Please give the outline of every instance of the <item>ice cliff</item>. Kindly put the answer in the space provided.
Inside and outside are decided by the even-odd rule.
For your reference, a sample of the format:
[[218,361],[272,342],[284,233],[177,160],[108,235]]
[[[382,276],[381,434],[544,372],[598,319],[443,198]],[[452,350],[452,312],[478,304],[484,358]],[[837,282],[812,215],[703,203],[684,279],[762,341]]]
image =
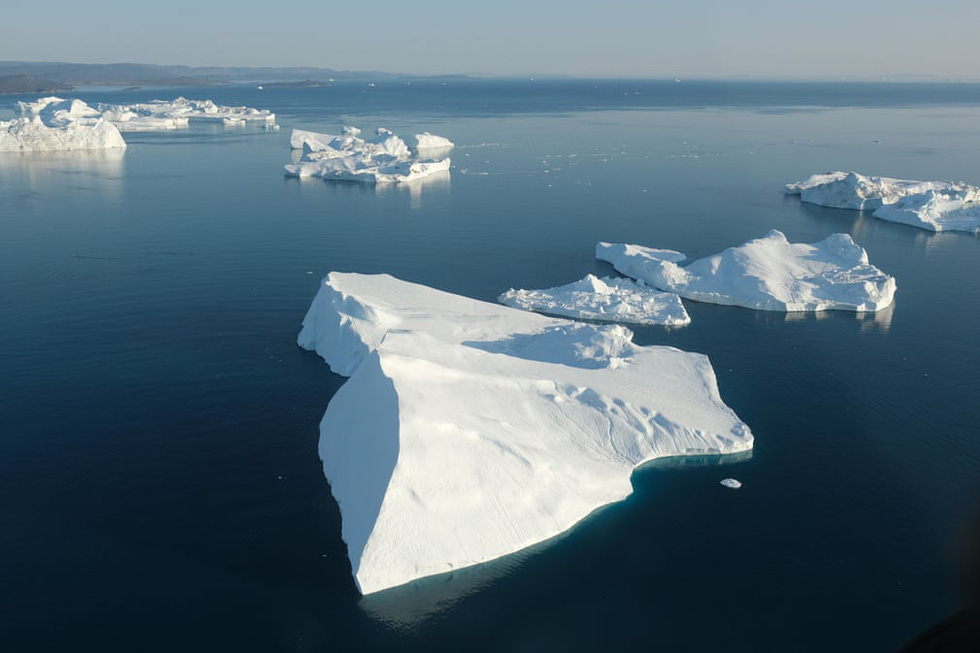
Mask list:
[[126,143],[117,128],[103,117],[102,113],[78,99],[67,100],[53,96],[42,98],[34,102],[19,102],[22,117],[7,121],[0,121],[0,152],[40,152],[82,150],[100,150],[126,147]]
[[319,454],[342,516],[342,530],[356,583],[364,594],[505,556],[566,531],[598,508],[631,494],[630,472],[647,461],[664,456],[737,453],[752,448],[752,433],[721,400],[708,358],[669,347],[638,347],[625,326],[581,324],[479,301],[381,275],[329,273],[306,315],[298,341],[301,347],[317,351],[337,373],[351,377],[331,400],[320,426]]

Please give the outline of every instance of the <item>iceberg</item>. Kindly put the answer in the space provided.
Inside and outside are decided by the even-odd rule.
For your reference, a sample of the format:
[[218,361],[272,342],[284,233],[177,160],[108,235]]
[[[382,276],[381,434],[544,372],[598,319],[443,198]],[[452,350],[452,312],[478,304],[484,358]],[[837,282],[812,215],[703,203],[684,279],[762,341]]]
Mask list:
[[298,344],[321,355],[335,372],[350,377],[332,399],[320,424],[319,455],[342,516],[342,531],[356,585],[366,595],[421,578],[490,561],[539,543],[568,530],[597,509],[631,494],[630,472],[647,461],[666,456],[739,453],[752,449],[752,432],[720,398],[712,366],[705,356],[662,346],[638,347],[624,326],[582,324],[467,298],[382,275],[332,273],[326,277],[304,320]]
[[980,188],[961,182],[904,180],[841,171],[813,175],[803,181],[786,184],[786,193],[799,195],[802,201],[829,207],[856,210],[871,210],[874,217],[888,221],[905,224],[932,231],[962,231],[980,234]]
[[679,296],[673,293],[659,291],[644,284],[627,279],[599,278],[590,274],[581,280],[564,286],[536,290],[511,289],[497,297],[500,303],[520,309],[581,319],[649,325],[683,326],[691,322]]
[[435,135],[427,132],[415,135],[416,143],[416,150],[423,150],[430,149],[447,150],[452,148],[456,145],[447,138]]
[[801,311],[846,310],[860,312],[882,310],[892,303],[896,289],[896,280],[869,263],[866,251],[845,234],[839,232],[815,244],[790,243],[782,232],[772,229],[766,236],[681,267],[675,261],[684,259],[683,254],[672,250],[659,250],[633,245],[598,243],[595,257],[612,263],[617,270],[662,290],[674,292],[685,298],[710,303],[739,306],[759,310],[792,312]]
[[[287,177],[316,177],[335,180],[355,181],[365,183],[391,183],[408,182],[449,170],[451,160],[447,157],[421,156],[426,150],[421,150],[414,155],[402,139],[391,131],[383,128],[377,129],[374,138],[362,139],[358,128],[345,127],[341,135],[317,133],[303,130],[294,130],[289,141],[293,150],[302,150],[303,156],[299,162],[284,166]],[[430,153],[441,155],[447,150],[443,148]]]
[[126,144],[118,129],[104,118],[103,114],[79,99],[68,100],[49,95],[34,102],[19,102],[22,117],[7,121],[0,121],[0,152],[44,152],[125,148]]
[[99,104],[98,107],[106,119],[113,123],[122,131],[134,132],[139,131],[166,131],[187,128],[191,120],[203,120],[218,121],[227,126],[242,126],[249,122],[258,122],[275,128],[276,115],[272,112],[244,106],[221,106],[210,100],[189,100],[181,96],[171,101],[157,100],[145,103],[125,104]]
[[742,483],[736,479],[732,478],[726,478],[720,481],[720,483],[723,486],[730,489],[739,489],[742,487]]

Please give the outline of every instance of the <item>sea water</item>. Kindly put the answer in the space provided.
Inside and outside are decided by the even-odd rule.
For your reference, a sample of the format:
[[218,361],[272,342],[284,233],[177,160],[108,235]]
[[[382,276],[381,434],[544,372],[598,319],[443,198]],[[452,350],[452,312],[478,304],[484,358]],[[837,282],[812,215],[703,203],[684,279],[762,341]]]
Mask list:
[[[0,650],[213,651],[472,650],[855,651],[892,650],[958,606],[948,553],[980,490],[980,283],[980,240],[966,234],[933,234],[851,212],[806,205],[782,193],[782,184],[828,170],[980,183],[980,87],[967,85],[770,84],[689,82],[457,81],[350,83],[307,89],[206,88],[84,89],[85,101],[130,102],[181,95],[274,110],[282,131],[202,125],[171,134],[128,134],[125,153],[0,155]],[[321,278],[330,270],[381,272],[487,301],[511,287],[542,288],[612,271],[592,258],[596,240],[625,241],[705,256],[775,229],[800,243],[848,232],[899,285],[895,306],[874,316],[839,313],[799,316],[685,302],[694,323],[682,329],[635,328],[637,343],[670,345],[710,356],[723,398],[753,430],[757,442],[750,458],[675,461],[636,472],[633,497],[598,512],[563,537],[507,558],[361,599],[351,580],[337,509],[317,459],[318,421],[343,379],[294,341]],[[336,131],[343,125],[441,134],[456,142],[451,173],[420,184],[384,187],[283,178],[291,128]],[[744,483],[737,492],[718,485],[729,475]],[[3,98],[7,117],[18,98]]]

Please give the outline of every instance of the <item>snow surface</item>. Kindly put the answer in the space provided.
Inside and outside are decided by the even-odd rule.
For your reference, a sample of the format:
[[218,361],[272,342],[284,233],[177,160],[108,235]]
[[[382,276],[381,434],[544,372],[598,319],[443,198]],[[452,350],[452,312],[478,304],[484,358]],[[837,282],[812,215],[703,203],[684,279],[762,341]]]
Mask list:
[[105,120],[102,113],[78,99],[67,100],[49,95],[34,102],[18,102],[23,116],[9,121],[0,121],[0,151],[37,152],[84,150],[101,150],[126,147],[126,143],[117,128]]
[[122,131],[166,131],[187,128],[191,120],[202,120],[219,121],[226,126],[242,126],[249,122],[258,122],[271,126],[275,126],[276,115],[268,110],[261,110],[245,106],[221,106],[210,100],[189,100],[181,96],[171,101],[157,100],[145,103],[127,104],[98,104],[99,110]]
[[896,287],[895,279],[869,264],[866,251],[845,234],[837,233],[815,244],[790,243],[782,232],[773,229],[766,236],[681,267],[675,262],[684,255],[672,250],[656,250],[634,245],[597,244],[596,257],[611,262],[617,270],[659,288],[692,300],[772,311],[819,311],[826,310],[879,311],[892,303]]
[[673,293],[663,292],[628,279],[599,278],[590,274],[581,280],[567,285],[538,290],[511,289],[497,297],[500,303],[521,309],[582,319],[651,325],[683,326],[691,322],[679,296]]
[[372,139],[362,139],[358,128],[345,127],[342,135],[324,134],[301,130],[293,130],[290,141],[292,148],[303,151],[302,159],[297,163],[285,165],[286,176],[307,177],[375,183],[392,183],[413,181],[440,172],[449,170],[450,158],[423,156],[424,150],[414,155],[402,139],[387,129],[379,128]]
[[342,533],[358,588],[366,594],[510,554],[564,532],[598,508],[631,494],[631,471],[648,460],[666,456],[737,453],[752,449],[752,433],[721,400],[708,358],[669,347],[638,347],[632,343],[632,333],[623,326],[582,324],[466,298],[382,275],[329,273],[307,313],[298,340],[301,347],[317,351],[336,373],[352,376],[331,401],[321,423],[319,454],[342,515]]
[[976,234],[980,232],[980,188],[962,182],[906,180],[875,176],[866,176],[852,172],[832,172],[812,176],[805,180],[785,185],[787,193],[800,195],[802,201],[829,207],[857,210],[873,210],[872,216],[885,220],[909,225],[932,231],[964,231]]

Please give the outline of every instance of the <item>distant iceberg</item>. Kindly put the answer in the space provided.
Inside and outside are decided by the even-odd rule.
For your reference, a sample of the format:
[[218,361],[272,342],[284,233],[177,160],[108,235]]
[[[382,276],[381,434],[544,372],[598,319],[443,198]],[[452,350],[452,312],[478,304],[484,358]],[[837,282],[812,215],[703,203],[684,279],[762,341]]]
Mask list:
[[760,310],[793,312],[799,311],[847,310],[861,312],[882,310],[892,303],[896,289],[896,280],[869,263],[866,251],[845,234],[837,233],[815,244],[790,243],[782,232],[773,229],[766,236],[681,267],[676,262],[685,258],[683,254],[672,250],[659,250],[633,245],[598,243],[595,257],[611,262],[617,270],[663,290],[674,292],[685,298],[710,303],[739,306]]
[[181,96],[171,101],[157,100],[145,103],[125,104],[99,104],[98,107],[106,119],[115,124],[120,130],[129,132],[144,131],[166,131],[187,128],[191,120],[218,121],[227,126],[242,126],[249,122],[258,122],[274,128],[276,117],[273,112],[244,106],[221,106],[210,100],[189,100]]
[[851,172],[832,172],[814,175],[803,181],[787,184],[785,188],[787,193],[800,195],[802,201],[829,207],[857,210],[873,210],[872,216],[888,221],[905,224],[932,231],[962,231],[980,234],[980,188],[962,182],[902,180],[876,176],[866,176]]
[[626,327],[577,323],[470,299],[382,275],[329,273],[304,319],[298,345],[318,352],[336,373],[351,376],[332,399],[320,425],[319,454],[342,516],[342,530],[356,583],[365,595],[424,577],[478,564],[518,551],[568,530],[598,508],[631,495],[630,472],[647,461],[666,456],[739,453],[752,449],[752,432],[721,400],[708,358],[669,347],[638,347]]
[[[362,139],[358,128],[346,127],[341,135],[324,134],[302,130],[294,130],[290,140],[291,148],[303,151],[302,159],[297,163],[284,166],[287,176],[302,177],[317,177],[327,179],[353,181],[365,183],[393,183],[414,181],[436,173],[449,170],[450,158],[441,156],[447,151],[444,147],[429,152],[440,156],[423,156],[427,151],[422,148],[413,153],[401,138],[387,129],[379,128],[372,139]],[[448,140],[428,134],[433,139]]]
[[19,102],[22,117],[7,121],[0,121],[0,152],[45,152],[125,148],[126,144],[118,129],[104,118],[102,113],[78,99],[67,100],[49,95],[34,102]]
[[679,296],[673,293],[660,291],[629,279],[598,278],[591,274],[579,281],[563,286],[537,290],[511,289],[497,297],[500,303],[517,308],[555,315],[591,320],[650,325],[684,326],[691,322]]

